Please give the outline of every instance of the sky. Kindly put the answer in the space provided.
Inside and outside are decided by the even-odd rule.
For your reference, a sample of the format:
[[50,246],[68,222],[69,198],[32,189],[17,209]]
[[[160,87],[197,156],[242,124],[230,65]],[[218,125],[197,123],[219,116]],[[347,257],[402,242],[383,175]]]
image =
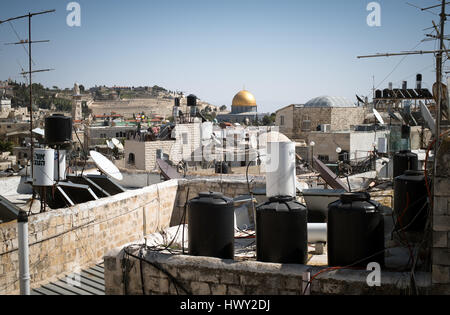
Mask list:
[[[81,25],[70,27],[65,20],[71,12],[66,10],[70,0],[0,0],[0,20],[37,11],[56,9],[55,13],[32,17],[32,39],[52,41],[34,44],[32,51],[35,69],[51,68],[56,70],[33,75],[33,80],[47,87],[57,86],[61,88],[72,87],[76,81],[88,88],[96,85],[139,86],[159,85],[169,89],[195,94],[201,99],[218,106],[225,105],[230,106],[234,95],[244,88],[254,94],[261,112],[272,112],[290,104],[301,104],[321,95],[344,96],[356,102],[355,94],[371,97],[373,83],[383,89],[391,80],[398,88],[405,79],[412,88],[415,84],[415,75],[420,72],[424,77],[424,86],[430,88],[435,80],[434,55],[361,59],[357,59],[358,55],[416,50],[434,50],[436,41],[421,42],[431,30],[423,30],[432,26],[433,19],[438,24],[437,9],[423,12],[401,0],[380,0],[381,26],[370,27],[367,22],[369,0],[157,0],[79,0]],[[27,52],[19,45],[4,45],[18,40],[15,30],[21,40],[28,37],[27,18],[9,23],[0,24],[0,80],[11,79],[24,82],[24,78],[18,74],[28,67]],[[423,7],[438,4],[438,0],[409,0],[413,4]]]

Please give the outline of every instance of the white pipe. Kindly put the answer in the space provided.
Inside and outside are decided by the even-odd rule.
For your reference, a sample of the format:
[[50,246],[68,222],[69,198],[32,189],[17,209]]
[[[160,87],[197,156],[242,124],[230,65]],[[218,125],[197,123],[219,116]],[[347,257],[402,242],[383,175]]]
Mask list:
[[28,225],[28,217],[25,211],[20,211],[18,217],[18,243],[19,265],[20,295],[30,295],[30,285],[29,262]]
[[328,242],[327,241],[327,224],[325,223],[308,223],[307,227],[308,233],[308,243]]

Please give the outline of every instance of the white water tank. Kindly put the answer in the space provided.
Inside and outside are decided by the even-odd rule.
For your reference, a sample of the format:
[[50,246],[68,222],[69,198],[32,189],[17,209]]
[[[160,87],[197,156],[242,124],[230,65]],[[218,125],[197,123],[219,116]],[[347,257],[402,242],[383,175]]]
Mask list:
[[53,186],[54,182],[54,163],[55,151],[52,149],[35,149],[33,159],[33,186]]
[[295,143],[291,142],[269,142],[267,145],[266,172],[266,191],[267,197],[286,196],[296,197],[296,166]]
[[[66,178],[66,151],[64,150],[55,150],[54,165],[54,180],[57,181],[65,180]],[[58,169],[59,171],[59,177],[58,174]],[[59,157],[58,159],[58,155],[59,153]]]

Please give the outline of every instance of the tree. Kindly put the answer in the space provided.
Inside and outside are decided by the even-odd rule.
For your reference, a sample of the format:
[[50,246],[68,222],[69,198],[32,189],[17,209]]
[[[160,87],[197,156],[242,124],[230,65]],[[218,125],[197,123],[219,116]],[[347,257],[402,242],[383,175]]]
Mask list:
[[227,110],[227,106],[226,105],[222,105],[219,109],[221,110],[219,111],[226,111]]
[[13,144],[12,142],[2,141],[0,139],[0,152],[12,152],[13,148]]

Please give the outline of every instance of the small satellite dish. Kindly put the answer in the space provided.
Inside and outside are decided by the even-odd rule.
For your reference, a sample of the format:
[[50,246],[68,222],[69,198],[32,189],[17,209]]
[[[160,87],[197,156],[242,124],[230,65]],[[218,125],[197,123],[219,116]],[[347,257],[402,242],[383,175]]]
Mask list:
[[112,138],[111,141],[114,146],[119,150],[124,150],[124,148],[122,144],[118,139],[114,138]]
[[223,144],[221,142],[214,133],[212,133],[211,136],[211,138],[215,144],[219,146]]
[[375,109],[373,109],[373,112],[376,118],[379,122],[382,125],[386,124],[385,123],[379,112]]
[[391,109],[388,109],[388,113],[391,118],[397,121],[401,121],[401,119],[400,119],[393,113]]
[[113,149],[114,149],[115,146],[114,145],[111,141],[107,140],[106,139],[106,143],[108,147],[108,148]]
[[257,149],[258,147],[257,139],[256,136],[250,136],[249,143],[250,141],[250,147],[253,149]]
[[420,100],[421,112],[421,113],[428,126],[434,136],[435,132],[436,125],[435,121],[426,105],[421,101]]
[[94,161],[99,170],[104,174],[117,180],[121,181],[124,178],[119,170],[111,161],[101,154],[95,151],[90,151],[90,155]]
[[357,95],[356,96],[356,97],[358,101],[359,102],[365,104],[365,102],[362,98]]

